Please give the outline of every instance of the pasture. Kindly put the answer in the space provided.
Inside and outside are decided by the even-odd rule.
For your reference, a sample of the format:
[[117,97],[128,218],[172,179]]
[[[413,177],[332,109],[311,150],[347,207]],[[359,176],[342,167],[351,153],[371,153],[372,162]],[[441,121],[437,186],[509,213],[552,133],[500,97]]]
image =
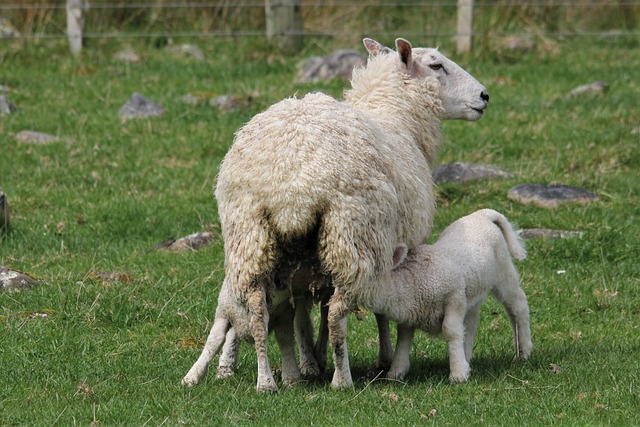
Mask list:
[[[417,332],[411,357],[412,368],[405,382],[389,381],[369,375],[378,351],[374,315],[365,312],[363,321],[350,316],[348,342],[355,389],[335,391],[330,388],[331,368],[321,379],[281,388],[279,395],[256,395],[256,358],[252,345],[242,345],[236,376],[217,381],[213,369],[199,386],[188,390],[179,383],[201,351],[213,318],[218,290],[224,277],[222,242],[219,238],[202,250],[180,253],[154,250],[157,243],[203,230],[219,233],[216,204],[212,194],[218,167],[240,126],[278,100],[320,89],[340,98],[346,82],[295,84],[296,63],[303,57],[342,48],[364,49],[361,45],[337,46],[318,40],[297,57],[285,57],[255,40],[228,39],[188,40],[203,49],[206,59],[200,62],[136,40],[130,45],[142,56],[139,63],[120,62],[112,57],[127,41],[94,41],[79,60],[69,58],[64,43],[54,40],[7,47],[0,56],[0,92],[17,105],[18,111],[0,117],[0,185],[10,202],[12,233],[0,238],[0,265],[27,272],[47,283],[28,291],[0,293],[0,425],[422,425],[636,425],[640,423],[640,270],[639,257],[640,91],[640,41],[632,37],[555,40],[552,46],[523,53],[457,57],[445,42],[441,50],[486,85],[492,99],[484,118],[477,122],[444,122],[446,142],[438,157],[441,163],[460,161],[494,164],[514,172],[514,179],[439,185],[434,237],[452,221],[479,208],[496,208],[520,228],[550,228],[583,232],[580,238],[527,241],[528,259],[517,264],[530,305],[534,351],[528,362],[513,360],[510,325],[500,306],[491,300],[483,305],[469,383],[450,385],[445,341]],[[505,197],[510,187],[525,182],[571,184],[597,193],[600,201],[585,205],[567,205],[551,210],[515,203]],[[163,116],[121,122],[117,111],[136,91],[167,109]],[[188,93],[216,95],[235,94],[250,100],[246,108],[222,112],[206,104],[191,105],[179,99]],[[60,136],[60,141],[45,145],[18,142],[15,136],[24,129]],[[598,80],[608,83],[606,93],[567,97],[572,88]],[[269,349],[272,368],[279,369],[279,352],[272,336]],[[98,273],[124,273],[118,281],[100,279]],[[409,38],[416,47],[425,42]]]

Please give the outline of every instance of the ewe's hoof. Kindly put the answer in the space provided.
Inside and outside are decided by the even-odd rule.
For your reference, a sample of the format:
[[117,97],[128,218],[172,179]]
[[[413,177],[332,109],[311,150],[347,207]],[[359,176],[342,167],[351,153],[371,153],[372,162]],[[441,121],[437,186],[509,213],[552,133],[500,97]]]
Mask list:
[[273,384],[258,384],[257,387],[257,392],[260,393],[269,393],[274,394],[278,393],[278,389],[275,383],[271,383]]
[[319,366],[317,364],[313,364],[309,363],[311,364],[306,364],[300,367],[301,374],[306,377],[313,377],[311,378],[319,377],[321,373]]
[[450,381],[454,383],[463,383],[467,381],[469,377],[469,373],[461,373],[455,374],[451,373],[449,377]]

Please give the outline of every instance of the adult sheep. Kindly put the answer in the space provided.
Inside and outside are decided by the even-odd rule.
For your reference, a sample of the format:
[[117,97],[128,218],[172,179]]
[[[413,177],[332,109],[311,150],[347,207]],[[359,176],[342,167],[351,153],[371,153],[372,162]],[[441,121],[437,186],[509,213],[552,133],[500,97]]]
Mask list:
[[[487,106],[489,97],[485,88],[461,68],[434,49],[415,48],[405,39],[396,39],[396,52],[370,39],[363,41],[370,54],[367,66],[354,70],[351,89],[345,92],[345,101],[341,102],[319,92],[300,99],[285,99],[258,115],[237,132],[234,142],[221,165],[215,192],[225,246],[225,269],[230,291],[248,311],[258,359],[257,391],[277,391],[267,358],[268,302],[275,286],[274,275],[287,259],[291,242],[312,242],[322,268],[319,273],[329,279],[335,290],[329,302],[328,325],[335,369],[331,386],[340,388],[352,386],[346,343],[346,317],[356,305],[367,307],[389,280],[394,249],[398,243],[407,243],[411,247],[418,245],[429,235],[435,207],[430,166],[442,139],[440,119],[478,120]],[[304,265],[305,259],[300,257],[295,261]],[[292,285],[306,287],[306,282]]]

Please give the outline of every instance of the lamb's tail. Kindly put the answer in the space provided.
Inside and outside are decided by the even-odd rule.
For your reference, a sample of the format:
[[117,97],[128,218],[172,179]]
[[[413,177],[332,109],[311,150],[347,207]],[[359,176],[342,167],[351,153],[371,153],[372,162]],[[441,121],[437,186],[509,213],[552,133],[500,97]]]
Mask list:
[[519,260],[524,260],[526,257],[526,250],[523,241],[513,228],[512,224],[507,219],[503,214],[491,209],[485,209],[481,212],[500,229],[507,244],[510,253],[513,258]]

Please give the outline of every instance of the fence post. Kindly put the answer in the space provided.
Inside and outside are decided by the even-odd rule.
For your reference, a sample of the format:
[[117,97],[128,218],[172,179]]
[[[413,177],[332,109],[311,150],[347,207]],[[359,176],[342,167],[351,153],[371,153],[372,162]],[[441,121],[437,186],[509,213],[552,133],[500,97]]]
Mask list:
[[66,6],[67,14],[67,33],[71,54],[78,57],[81,52],[83,39],[84,14],[88,9],[88,0],[67,0]]
[[287,51],[296,52],[302,48],[303,44],[303,28],[301,0],[265,0],[266,32],[268,39],[277,43],[280,48]]
[[457,0],[457,53],[465,53],[470,51],[472,46],[473,20],[473,0]]

